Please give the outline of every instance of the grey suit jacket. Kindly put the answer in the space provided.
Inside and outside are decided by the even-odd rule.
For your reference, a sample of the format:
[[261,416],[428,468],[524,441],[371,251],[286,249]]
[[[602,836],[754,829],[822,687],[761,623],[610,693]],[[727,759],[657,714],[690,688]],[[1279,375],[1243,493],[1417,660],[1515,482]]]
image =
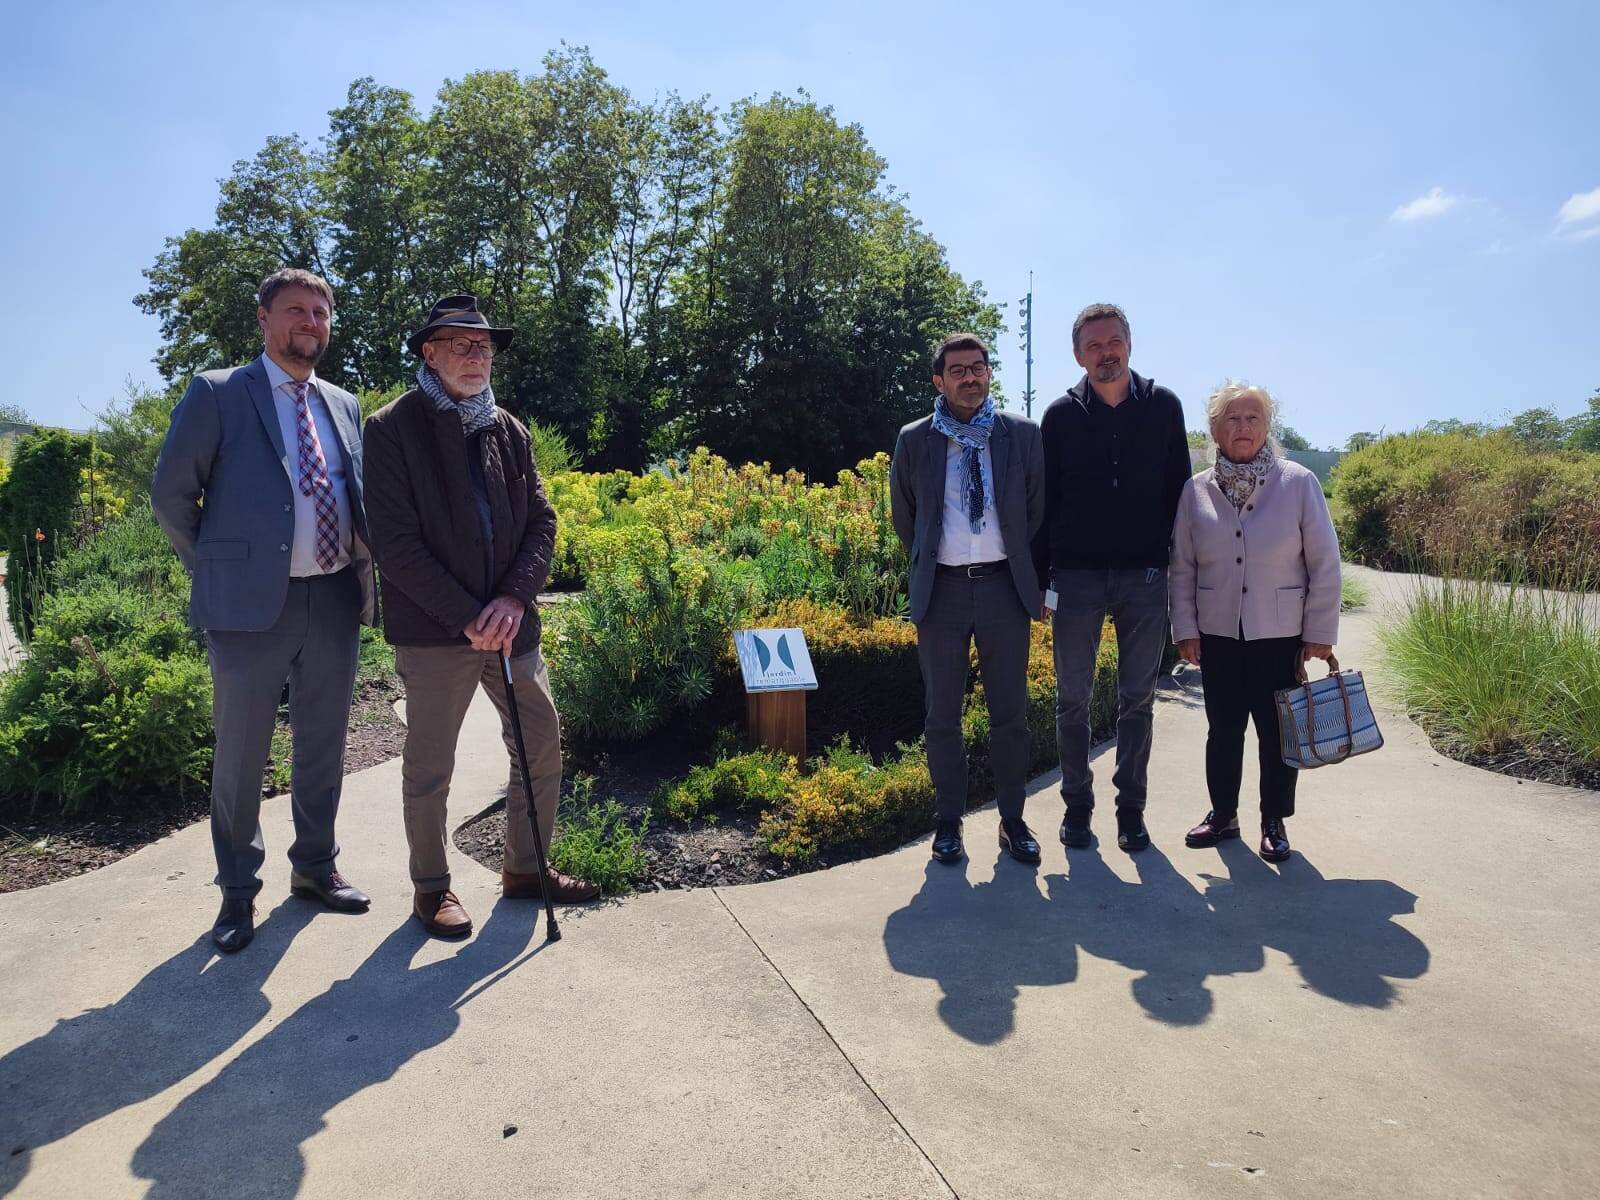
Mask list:
[[[287,593],[294,526],[293,477],[265,368],[259,358],[246,366],[205,372],[195,377],[174,412],[150,488],[154,514],[192,578],[190,616],[196,628],[224,631],[263,631],[271,628],[281,614]],[[337,432],[337,450],[343,457],[353,524],[352,559],[362,591],[362,622],[373,625],[376,618],[375,589],[363,500],[359,404],[349,393],[318,379],[320,390]]]
[[[942,537],[948,439],[933,427],[931,415],[903,426],[894,451],[890,475],[892,515],[896,530],[910,557],[909,605],[912,622],[922,621],[931,600],[939,544]],[[993,463],[995,504],[1013,582],[1025,610],[1034,618],[1040,613],[1043,599],[1038,576],[1032,561],[1030,542],[1044,520],[1044,459],[1040,429],[1033,421],[999,411],[989,439]]]

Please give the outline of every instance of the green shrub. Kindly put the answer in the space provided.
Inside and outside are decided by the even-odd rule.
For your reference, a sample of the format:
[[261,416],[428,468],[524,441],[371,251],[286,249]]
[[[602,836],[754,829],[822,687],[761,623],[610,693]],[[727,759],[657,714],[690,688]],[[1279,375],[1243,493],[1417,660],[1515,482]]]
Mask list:
[[0,534],[10,551],[5,581],[11,623],[24,643],[31,638],[36,615],[46,591],[52,564],[75,539],[79,499],[79,470],[89,462],[90,440],[55,428],[28,433],[18,440],[12,454],[9,474],[0,489]]
[[663,785],[657,792],[655,808],[667,819],[685,821],[717,813],[733,811],[759,813],[782,805],[798,778],[798,769],[792,758],[772,750],[754,750],[719,758],[708,766],[696,767],[683,780]]
[[625,893],[649,872],[643,842],[648,826],[648,816],[636,828],[630,824],[620,803],[613,798],[602,804],[593,801],[593,777],[581,775],[575,779],[571,793],[563,798],[558,814],[558,833],[549,853],[550,864],[557,870],[596,883],[609,894]]
[[1592,615],[1595,597],[1504,586],[1480,580],[1421,585],[1411,594],[1398,618],[1380,633],[1397,692],[1411,712],[1444,750],[1459,753],[1521,757],[1592,768],[1600,764],[1600,631]]
[[147,501],[131,506],[124,517],[110,524],[78,548],[70,549],[56,562],[50,587],[61,592],[106,584],[154,597],[158,606],[186,606],[189,586],[188,578],[164,531],[158,525]]
[[207,787],[211,754],[211,690],[208,666],[187,626],[176,613],[153,611],[143,597],[108,583],[89,590],[47,596],[41,605],[29,656],[0,681],[0,804],[50,805],[63,813],[168,800]]
[[1529,578],[1575,586],[1600,581],[1600,455],[1541,449],[1503,431],[1485,436],[1468,433],[1414,433],[1388,438],[1345,456],[1332,474],[1333,511],[1344,552],[1352,560],[1390,569],[1419,567],[1467,577]]
[[746,563],[720,561],[702,550],[686,549],[674,553],[669,561],[623,560],[591,575],[584,595],[549,613],[543,641],[555,696],[568,730],[579,740],[594,743],[642,738],[676,715],[694,709],[710,696],[718,663],[731,632],[754,603],[760,586]]
[[531,440],[532,454],[536,468],[542,480],[550,479],[555,475],[572,471],[577,464],[577,457],[566,439],[559,431],[535,421],[529,421],[527,425]]
[[1341,577],[1341,611],[1350,611],[1364,607],[1369,603],[1370,597],[1368,588],[1359,580],[1346,574]]
[[900,844],[930,826],[933,810],[933,788],[921,746],[904,747],[899,755],[876,766],[869,757],[842,744],[809,765],[810,771],[797,779],[784,805],[763,814],[758,831],[764,851],[794,864],[812,861],[822,852],[841,847],[881,850]]

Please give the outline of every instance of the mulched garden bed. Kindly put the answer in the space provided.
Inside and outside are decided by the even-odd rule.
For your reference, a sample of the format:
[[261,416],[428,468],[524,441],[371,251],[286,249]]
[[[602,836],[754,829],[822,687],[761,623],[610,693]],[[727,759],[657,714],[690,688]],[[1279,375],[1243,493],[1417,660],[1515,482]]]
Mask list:
[[1474,753],[1469,751],[1458,752],[1429,738],[1437,752],[1465,764],[1523,780],[1554,784],[1600,792],[1600,767],[1586,765],[1571,758],[1555,754],[1544,756],[1530,756],[1520,751],[1495,755]]
[[[116,861],[208,815],[210,802],[204,795],[189,798],[173,808],[127,814],[32,817],[0,817],[0,893],[23,890],[73,877]],[[358,681],[351,713],[345,769],[348,774],[398,757],[403,746],[405,731],[392,706],[402,693],[398,679],[373,677]],[[264,795],[277,794],[269,787],[263,787]]]

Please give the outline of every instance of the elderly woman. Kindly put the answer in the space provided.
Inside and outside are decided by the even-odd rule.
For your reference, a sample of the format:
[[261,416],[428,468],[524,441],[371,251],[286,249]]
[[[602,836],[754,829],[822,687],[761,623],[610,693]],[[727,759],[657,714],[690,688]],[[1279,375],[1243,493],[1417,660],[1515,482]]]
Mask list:
[[1260,760],[1261,857],[1276,863],[1291,856],[1284,820],[1293,815],[1297,772],[1281,760],[1274,690],[1295,686],[1309,658],[1330,658],[1337,635],[1341,588],[1338,541],[1320,484],[1313,472],[1286,459],[1271,432],[1277,405],[1266,390],[1230,381],[1209,396],[1206,415],[1216,451],[1214,466],[1193,476],[1185,486],[1176,517],[1170,573],[1172,635],[1182,658],[1201,667],[1208,726],[1206,772],[1211,811],[1185,837],[1189,847],[1208,847],[1239,834],[1238,813],[1246,724],[1254,720]]

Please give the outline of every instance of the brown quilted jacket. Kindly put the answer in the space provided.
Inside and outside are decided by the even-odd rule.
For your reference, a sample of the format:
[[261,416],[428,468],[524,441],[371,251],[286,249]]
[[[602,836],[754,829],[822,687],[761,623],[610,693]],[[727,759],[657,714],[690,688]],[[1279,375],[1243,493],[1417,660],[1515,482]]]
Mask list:
[[464,629],[496,595],[512,596],[530,607],[512,650],[518,656],[536,647],[541,629],[534,601],[549,577],[557,517],[545,494],[532,459],[530,437],[524,425],[502,409],[482,437],[483,471],[491,509],[493,533],[492,557],[485,554],[480,517],[467,464],[459,416],[440,411],[420,389],[412,389],[372,415],[364,427],[366,508],[381,586],[384,634],[389,644],[415,646],[465,643]]

